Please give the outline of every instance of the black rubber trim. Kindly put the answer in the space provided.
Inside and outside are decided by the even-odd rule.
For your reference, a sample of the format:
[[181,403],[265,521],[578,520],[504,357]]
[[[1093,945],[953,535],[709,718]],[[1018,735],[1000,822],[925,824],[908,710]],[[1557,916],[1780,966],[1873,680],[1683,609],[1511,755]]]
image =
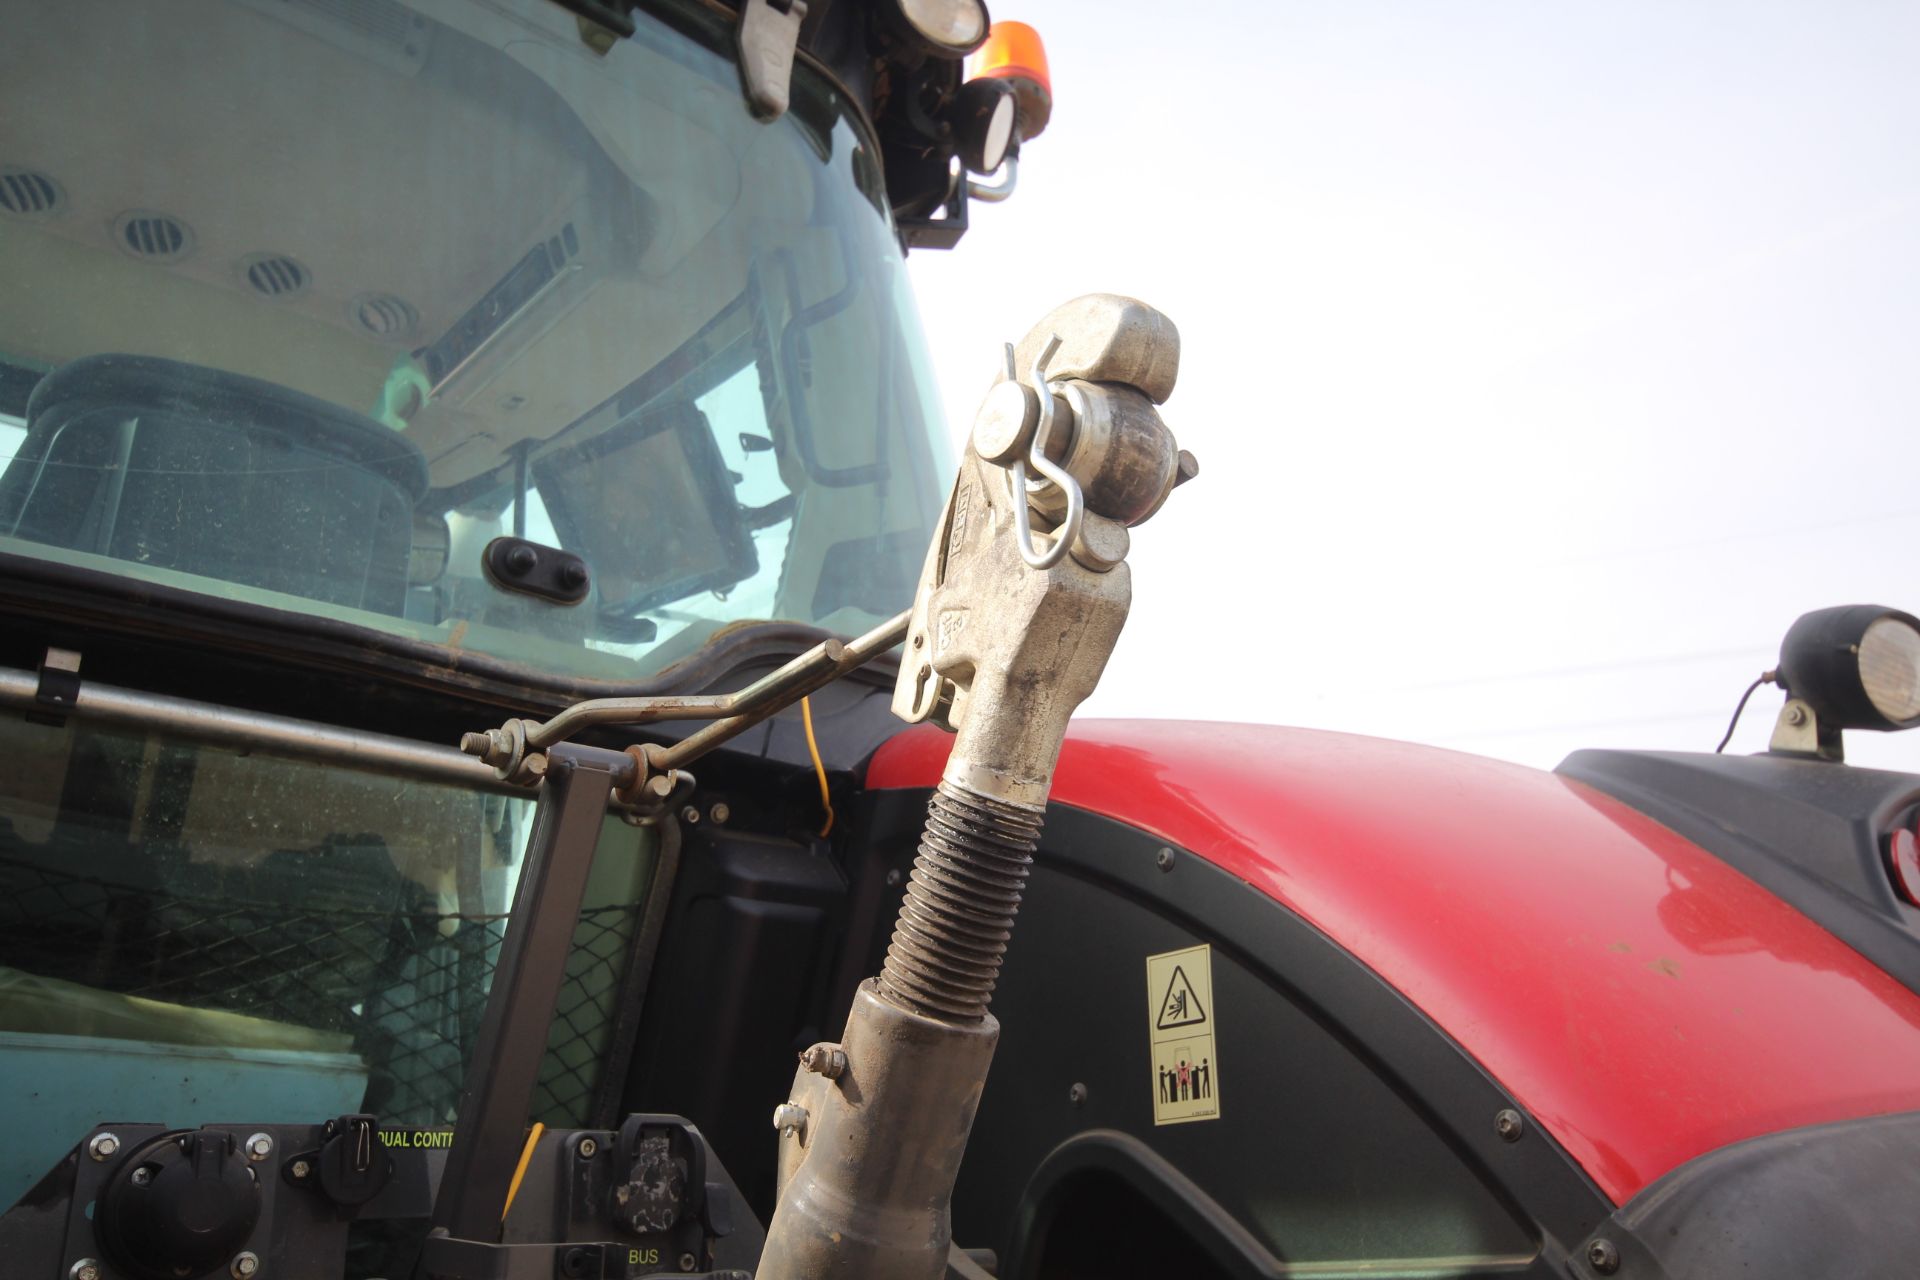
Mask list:
[[[1096,814],[1056,803],[1050,806],[1036,863],[1097,883],[1144,903],[1234,956],[1324,1024],[1416,1110],[1469,1168],[1521,1219],[1539,1231],[1540,1255],[1513,1275],[1561,1276],[1568,1246],[1587,1237],[1615,1207],[1575,1162],[1497,1081],[1430,1019],[1335,941],[1255,887],[1188,851],[1176,850],[1171,872],[1160,871],[1155,856],[1168,844],[1158,836]],[[899,890],[873,889],[889,871],[908,868],[931,793],[927,788],[866,792],[855,807],[862,843],[887,855],[862,868],[855,890],[854,922],[875,921]],[[1524,1138],[1509,1144],[1495,1133],[1494,1117],[1505,1108],[1526,1116]],[[1007,1169],[1006,1176],[1025,1177],[1028,1171]],[[862,966],[851,960],[842,973]]]
[[1705,850],[1787,902],[1914,992],[1920,995],[1920,911],[1896,900],[1883,858],[1881,840],[1920,800],[1920,777],[1800,758],[1633,751],[1587,750],[1571,754],[1555,772],[1611,796]]
[[[834,634],[810,625],[784,622],[742,623],[720,631],[700,650],[651,678],[633,682],[571,678],[473,652],[415,640],[313,614],[236,601],[19,554],[0,552],[0,610],[143,639],[165,638],[212,649],[263,654],[315,668],[375,675],[430,689],[450,689],[520,706],[556,709],[585,698],[642,696],[704,688],[733,670],[756,661],[796,656]],[[854,679],[891,687],[899,659],[890,651],[856,672]]]
[[[1920,1270],[1920,1136],[1920,1111],[1786,1131],[1730,1145],[1692,1160],[1648,1186],[1575,1251],[1569,1270],[1582,1280],[1795,1280],[1816,1276],[1874,1278],[1909,1277]],[[1618,1261],[1610,1271],[1593,1267],[1588,1249],[1599,1239]]]
[[1116,1130],[1098,1129],[1083,1132],[1056,1147],[1033,1173],[1022,1195],[1009,1256],[1026,1264],[1021,1271],[1006,1273],[1014,1280],[1030,1280],[1043,1242],[1051,1203],[1062,1188],[1081,1175],[1100,1172],[1116,1177],[1163,1211],[1211,1261],[1235,1276],[1262,1277],[1284,1273],[1284,1266],[1244,1227],[1176,1167],[1136,1137]]

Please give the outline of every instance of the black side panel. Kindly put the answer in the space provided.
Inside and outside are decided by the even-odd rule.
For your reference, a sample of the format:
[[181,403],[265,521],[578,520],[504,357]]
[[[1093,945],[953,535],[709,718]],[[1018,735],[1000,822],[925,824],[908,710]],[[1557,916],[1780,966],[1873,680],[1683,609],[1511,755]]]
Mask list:
[[[1850,1280],[1888,1280],[1920,1274],[1920,1118],[1918,1112],[1794,1130],[1736,1144],[1695,1159],[1650,1185],[1578,1251],[1573,1271],[1584,1280],[1657,1280],[1803,1280],[1807,1277],[1846,1277]],[[1596,1270],[1588,1260],[1597,1240],[1602,1261],[1612,1252],[1620,1261],[1611,1273]]]
[[694,1120],[758,1213],[772,1204],[776,1137],[770,1123],[774,1107],[788,1098],[800,1050],[822,1037],[823,1001],[836,942],[833,924],[845,900],[845,881],[823,848],[721,830],[704,823],[687,832],[674,896],[641,1023],[627,1099]]
[[1555,771],[1614,797],[1710,852],[1803,912],[1915,992],[1920,994],[1920,910],[1896,899],[1883,853],[1884,838],[1920,804],[1920,777],[1816,761],[1770,756],[1726,756],[1686,753],[1586,750],[1571,754]]
[[[1146,833],[1079,810],[1052,805],[993,1006],[1003,1032],[953,1203],[956,1241],[1002,1249],[1002,1277],[1277,1275],[1303,1265],[1327,1275],[1564,1275],[1565,1251],[1612,1211],[1576,1166],[1529,1118],[1516,1141],[1502,1141],[1495,1118],[1520,1106],[1414,1007],[1317,930],[1227,872]],[[1210,945],[1219,1118],[1156,1126],[1149,1020],[1159,1001],[1146,988],[1146,957],[1199,944]],[[858,899],[877,898],[872,949],[859,969],[874,971],[901,888],[886,873],[906,868],[926,809],[925,791],[866,796]],[[1176,1230],[1190,1252],[1182,1266],[1167,1267],[1159,1233]]]

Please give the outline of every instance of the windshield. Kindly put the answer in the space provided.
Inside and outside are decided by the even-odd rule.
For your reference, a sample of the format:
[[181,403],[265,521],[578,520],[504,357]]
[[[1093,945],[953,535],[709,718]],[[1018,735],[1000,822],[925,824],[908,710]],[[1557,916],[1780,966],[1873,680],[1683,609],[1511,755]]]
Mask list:
[[[750,118],[719,29],[691,35],[639,14],[639,35],[596,53],[573,15],[543,0],[508,6],[440,0],[202,0],[155,6],[9,1],[0,54],[0,463],[0,551],[373,628],[560,677],[634,681],[689,655],[725,625],[767,618],[856,633],[908,606],[946,477],[934,396],[870,137],[826,77],[796,66],[793,109],[772,124]],[[536,544],[517,561],[490,543],[504,536]]]

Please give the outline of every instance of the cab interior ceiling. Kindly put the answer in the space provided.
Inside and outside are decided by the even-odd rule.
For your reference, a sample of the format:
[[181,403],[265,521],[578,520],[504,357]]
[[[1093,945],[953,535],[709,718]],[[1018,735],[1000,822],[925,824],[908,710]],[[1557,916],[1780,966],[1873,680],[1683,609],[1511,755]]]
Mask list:
[[[751,256],[786,252],[828,292],[854,267],[806,207],[820,195],[810,153],[776,139],[740,105],[737,86],[631,39],[600,58],[581,43],[575,18],[553,4],[523,4],[516,12],[453,0],[200,0],[134,7],[108,0],[16,5],[0,48],[0,117],[14,123],[0,160],[53,175],[67,200],[58,217],[0,224],[0,279],[33,305],[0,308],[0,354],[49,368],[98,351],[162,356],[265,378],[366,413],[379,403],[397,362],[435,341],[540,246],[562,241],[574,250],[567,274],[443,385],[406,428],[430,462],[433,487],[443,490],[502,468],[521,443],[555,436],[669,356],[745,290]],[[186,222],[195,244],[178,262],[143,262],[117,246],[115,220],[128,210],[158,210]],[[296,296],[262,297],[244,267],[258,253],[288,254],[308,271]],[[403,333],[376,336],[356,321],[356,303],[374,294],[401,299],[416,313]]]

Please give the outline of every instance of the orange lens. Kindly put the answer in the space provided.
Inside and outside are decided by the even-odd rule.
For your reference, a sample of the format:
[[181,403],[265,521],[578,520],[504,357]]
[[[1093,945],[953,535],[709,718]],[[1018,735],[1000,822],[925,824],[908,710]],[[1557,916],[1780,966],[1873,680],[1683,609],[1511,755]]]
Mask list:
[[1050,76],[1044,44],[1038,32],[1029,25],[1016,21],[994,22],[984,44],[969,57],[966,67],[966,79],[991,78],[1009,81],[1015,91],[1019,112],[1020,133],[1024,139],[1033,139],[1046,127],[1052,105]]

